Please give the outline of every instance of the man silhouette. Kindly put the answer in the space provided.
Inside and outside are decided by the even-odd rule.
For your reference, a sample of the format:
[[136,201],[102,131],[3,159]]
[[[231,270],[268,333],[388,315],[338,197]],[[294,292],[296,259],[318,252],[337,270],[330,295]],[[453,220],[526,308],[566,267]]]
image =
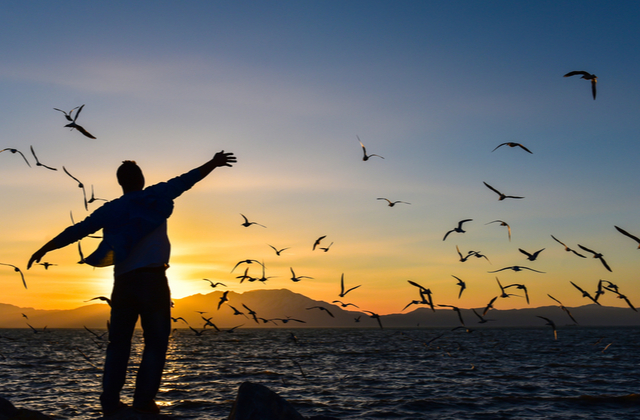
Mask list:
[[137,377],[132,407],[139,412],[159,413],[155,400],[161,380],[171,328],[170,309],[170,292],[165,272],[169,265],[170,245],[167,233],[167,219],[173,211],[173,200],[204,178],[216,167],[230,166],[237,161],[233,154],[222,151],[201,166],[168,181],[144,188],[145,181],[142,171],[134,161],[124,161],[117,171],[118,181],[124,191],[122,196],[103,205],[81,222],[69,227],[34,253],[28,263],[27,269],[35,262],[39,262],[47,252],[66,246],[103,228],[103,239],[96,251],[81,261],[96,267],[114,265],[114,285],[111,298],[111,316],[108,347],[106,354],[103,381],[103,392],[100,397],[103,412],[105,416],[115,415],[127,406],[120,401],[120,393],[125,383],[132,336],[139,315],[144,337],[144,349]]

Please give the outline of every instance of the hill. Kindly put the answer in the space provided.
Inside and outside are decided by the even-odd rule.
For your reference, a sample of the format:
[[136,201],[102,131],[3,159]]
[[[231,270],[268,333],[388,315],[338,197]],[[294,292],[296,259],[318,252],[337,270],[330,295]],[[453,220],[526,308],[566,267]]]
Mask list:
[[[172,315],[176,318],[181,317],[195,328],[202,328],[205,323],[204,316],[221,329],[241,325],[246,328],[283,327],[287,328],[310,327],[367,327],[378,328],[378,322],[359,309],[351,306],[342,309],[341,305],[314,300],[286,289],[274,290],[255,290],[239,294],[231,291],[227,295],[228,301],[218,307],[223,292],[217,291],[204,295],[198,294],[175,300]],[[69,310],[40,310],[32,308],[22,308],[8,304],[0,304],[0,328],[28,328],[27,322],[35,328],[81,328],[85,326],[92,328],[105,328],[109,315],[109,307],[106,303],[88,305]],[[493,320],[481,325],[471,309],[460,309],[466,327],[519,327],[544,325],[545,321],[536,316],[544,316],[551,319],[559,326],[572,325],[572,319],[557,306],[507,310],[491,310],[485,318]],[[592,304],[568,309],[581,326],[640,326],[640,314],[628,308],[608,307]],[[381,320],[384,327],[455,327],[460,325],[457,313],[448,308],[441,308],[434,311],[427,307],[421,307],[407,313],[382,315]],[[174,323],[175,328],[187,328],[186,324],[180,320]],[[249,309],[256,312],[257,323],[249,313]],[[286,321],[290,317],[304,322]],[[333,316],[317,307],[325,307]],[[235,314],[233,307],[244,314]]]

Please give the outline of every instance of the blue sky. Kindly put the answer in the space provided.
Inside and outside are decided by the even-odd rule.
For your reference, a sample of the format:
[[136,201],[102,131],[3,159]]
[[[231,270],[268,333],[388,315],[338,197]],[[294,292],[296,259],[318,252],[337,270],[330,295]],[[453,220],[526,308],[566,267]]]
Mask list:
[[[636,243],[615,231],[614,224],[640,236],[638,197],[635,190],[640,82],[635,75],[638,67],[640,4],[618,2],[439,2],[325,1],[321,2],[32,2],[7,5],[0,20],[3,58],[0,69],[2,147],[16,147],[28,156],[31,144],[44,164],[66,168],[106,199],[120,195],[113,173],[123,159],[134,159],[142,165],[149,183],[161,181],[197,166],[221,149],[237,153],[238,165],[220,170],[179,199],[170,226],[173,248],[171,283],[175,297],[207,292],[202,277],[226,281],[234,291],[287,287],[316,299],[333,300],[341,274],[361,287],[353,302],[383,313],[398,312],[416,293],[406,282],[407,278],[430,286],[437,302],[479,307],[496,294],[495,276],[486,271],[526,263],[546,274],[500,273],[502,283],[524,282],[531,289],[533,307],[551,304],[547,292],[574,306],[586,303],[568,283],[573,280],[592,290],[600,277],[615,282],[631,300],[639,301]],[[70,223],[69,210],[77,220],[87,215],[74,184],[62,173],[27,167],[15,155],[0,153],[1,222],[0,261],[24,267],[31,253]],[[25,291],[11,270],[0,271],[0,281],[8,288],[3,303],[48,308],[75,307],[94,295],[109,293],[111,272],[76,265],[77,251],[71,247],[46,256],[59,265],[46,271],[33,267],[26,275],[31,288]],[[238,284],[228,270],[244,258],[264,259],[273,278],[266,284]],[[594,260],[573,258],[550,238],[551,233],[574,248],[579,243],[602,252],[615,271],[608,273]],[[86,103],[78,122],[99,138],[94,141],[63,128],[65,118],[51,108],[69,109]],[[584,70],[598,75],[598,98],[593,101],[588,81],[561,76],[571,70]],[[455,247],[484,251],[492,261],[458,262]],[[327,254],[311,253],[309,247],[320,234],[335,244]],[[524,200],[499,202],[482,180],[509,194],[526,196]],[[465,232],[441,241],[444,233],[464,218],[472,218]],[[458,301],[453,274],[468,280],[468,298]],[[239,212],[267,226],[267,230],[241,228]],[[289,266],[315,279],[294,285],[288,280]],[[511,243],[499,226],[484,224],[496,219],[507,220],[514,230]],[[545,249],[538,261],[527,262],[517,249]],[[504,147],[491,152],[498,144],[511,141],[524,143],[534,154]],[[369,151],[386,157],[362,162],[358,135]],[[516,298],[500,301],[501,308],[522,307],[527,304]],[[292,248],[276,259],[266,244]],[[412,203],[388,208],[378,196]],[[604,303],[622,305],[611,293]]]

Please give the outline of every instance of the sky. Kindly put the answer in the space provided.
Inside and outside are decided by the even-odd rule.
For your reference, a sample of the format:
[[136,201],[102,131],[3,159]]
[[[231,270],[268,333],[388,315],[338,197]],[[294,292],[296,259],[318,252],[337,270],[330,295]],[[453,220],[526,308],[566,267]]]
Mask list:
[[[617,284],[630,301],[640,305],[640,253],[635,242],[614,229],[616,225],[640,237],[640,199],[637,193],[640,81],[636,75],[640,62],[640,5],[632,2],[388,1],[62,2],[33,1],[6,5],[0,18],[0,91],[0,149],[15,148],[24,153],[31,167],[16,153],[0,152],[0,261],[23,269],[28,290],[10,266],[0,266],[1,303],[44,309],[74,309],[95,296],[109,296],[113,280],[112,268],[95,269],[80,263],[76,244],[48,253],[43,260],[57,265],[26,268],[30,255],[61,231],[101,205],[97,200],[86,211],[78,184],[62,171],[63,166],[98,197],[111,200],[122,194],[114,174],[122,160],[135,160],[143,169],[148,185],[164,181],[201,165],[219,151],[233,152],[239,161],[231,168],[220,168],[177,199],[169,224],[172,253],[168,275],[174,298],[213,291],[205,279],[223,282],[229,290],[288,289],[328,303],[338,299],[342,274],[347,288],[362,285],[342,299],[379,314],[397,313],[420,295],[408,279],[431,289],[434,303],[481,308],[500,292],[498,284],[526,284],[531,301],[529,306],[519,292],[494,304],[499,309],[555,305],[547,293],[571,307],[590,303],[569,281],[593,293],[600,278]],[[267,282],[238,282],[245,264],[231,271],[237,262],[248,259],[264,262]],[[77,121],[98,139],[67,129],[61,112],[85,104]],[[567,252],[550,235],[579,251],[578,243],[603,254],[613,272],[589,255],[584,259]],[[592,99],[589,81],[563,75],[576,69],[598,75],[597,100]],[[487,256],[460,262],[455,246],[464,254],[473,249]],[[599,298],[607,306],[627,306],[611,292]],[[501,200],[483,182],[505,193],[526,198]],[[85,255],[97,247],[97,239],[87,238],[81,242]],[[316,238],[327,235],[320,246],[331,245],[328,252],[311,249]],[[518,248],[531,252],[544,248],[535,261],[528,261]],[[508,266],[525,266],[542,272],[506,270],[488,273]],[[363,161],[359,138],[372,154],[382,155]],[[464,233],[444,234],[465,218]],[[242,214],[264,226],[242,227]],[[510,242],[505,229],[493,220],[505,220],[512,228]],[[42,163],[58,171],[35,166],[31,145]],[[533,153],[503,145],[507,142],[521,143]],[[313,277],[292,283],[290,268],[298,275]],[[455,276],[468,285],[461,298]],[[390,207],[380,197],[407,202]],[[262,275],[254,262],[248,274]],[[269,246],[287,249],[278,256]]]

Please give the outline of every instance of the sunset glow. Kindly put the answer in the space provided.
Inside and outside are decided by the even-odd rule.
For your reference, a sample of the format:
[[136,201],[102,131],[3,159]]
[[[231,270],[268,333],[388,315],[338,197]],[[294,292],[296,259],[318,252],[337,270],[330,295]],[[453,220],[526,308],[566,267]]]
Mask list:
[[[74,14],[51,2],[11,6],[0,19],[4,58],[0,66],[1,148],[16,148],[24,154],[31,167],[16,153],[0,152],[0,261],[23,269],[28,290],[11,267],[0,266],[1,303],[41,309],[68,309],[86,305],[87,299],[111,294],[112,268],[95,269],[80,263],[76,244],[49,253],[44,260],[56,265],[26,269],[27,260],[38,248],[71,224],[70,211],[77,223],[102,204],[97,200],[84,208],[82,192],[62,170],[63,165],[99,198],[114,199],[121,194],[114,172],[123,159],[138,161],[150,186],[196,168],[220,150],[235,153],[239,161],[231,168],[219,168],[178,199],[168,225],[173,254],[168,274],[174,299],[214,291],[205,279],[222,282],[233,292],[285,288],[328,303],[338,298],[341,274],[349,285],[363,285],[348,295],[348,301],[380,314],[398,313],[418,294],[408,279],[430,288],[435,302],[469,308],[483,306],[500,291],[496,281],[526,284],[532,304],[520,296],[500,300],[495,306],[504,309],[552,305],[548,292],[570,307],[588,304],[569,280],[593,292],[601,278],[617,284],[630,301],[640,305],[640,251],[636,242],[614,230],[616,225],[640,236],[640,198],[637,193],[640,87],[635,72],[637,67],[639,5],[599,3],[585,10],[578,2],[527,4],[516,2],[253,2],[74,3]],[[268,282],[238,281],[246,266],[233,267],[245,258],[263,261]],[[98,138],[93,140],[65,127],[65,116],[52,108],[70,109],[84,104],[78,122]],[[612,273],[590,254],[583,259],[565,250],[551,235],[580,252],[579,244],[603,253]],[[575,69],[598,74],[598,97],[593,100],[589,81],[561,76]],[[459,261],[456,244],[463,253],[476,250],[489,257]],[[625,307],[625,303],[609,292],[602,297],[602,305]],[[80,243],[86,256],[97,246],[98,239],[86,238]],[[516,264],[544,272],[520,271],[490,272]],[[505,193],[526,198],[501,200],[483,182]],[[311,250],[315,240],[324,235],[329,251]],[[522,142],[532,153],[517,148],[495,147],[504,142]],[[545,248],[535,261],[528,261],[518,248],[532,252]],[[370,153],[384,156],[363,161],[359,137]],[[444,234],[466,218],[465,233]],[[454,275],[468,283],[460,300]],[[264,226],[242,227],[242,214]],[[513,229],[510,241],[505,227],[489,221],[506,220]],[[311,279],[292,282],[290,268]],[[36,165],[30,145],[42,163],[56,168],[57,172]],[[382,197],[409,203],[389,207]],[[248,274],[261,276],[260,265],[252,264]],[[269,245],[288,249],[277,255]]]

